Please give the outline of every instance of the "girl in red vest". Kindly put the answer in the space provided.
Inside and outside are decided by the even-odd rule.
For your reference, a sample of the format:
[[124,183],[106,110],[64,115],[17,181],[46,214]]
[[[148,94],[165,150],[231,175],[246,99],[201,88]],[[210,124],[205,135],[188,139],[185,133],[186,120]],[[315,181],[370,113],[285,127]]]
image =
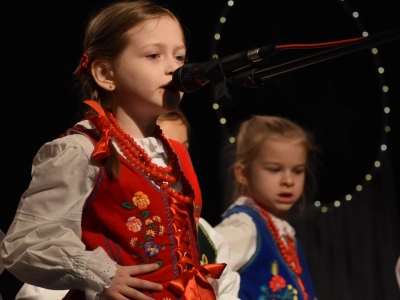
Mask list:
[[84,97],[88,110],[84,119],[60,137],[44,145],[34,158],[30,186],[23,195],[14,220],[1,247],[1,256],[6,269],[23,282],[49,289],[71,289],[64,299],[194,299],[216,299],[215,293],[209,281],[220,276],[225,266],[221,264],[200,265],[197,241],[197,223],[201,210],[201,196],[197,180],[187,151],[183,145],[165,137],[156,122],[159,115],[178,108],[182,95],[172,84],[172,73],[185,62],[186,45],[182,28],[177,18],[168,10],[151,2],[139,1],[114,3],[97,13],[89,22],[85,34],[83,55],[76,73],[81,80]]

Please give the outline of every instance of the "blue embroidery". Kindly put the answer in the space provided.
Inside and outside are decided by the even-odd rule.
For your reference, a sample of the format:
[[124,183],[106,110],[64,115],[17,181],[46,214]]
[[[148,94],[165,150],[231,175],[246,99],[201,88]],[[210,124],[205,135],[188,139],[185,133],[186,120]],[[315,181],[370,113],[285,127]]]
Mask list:
[[89,206],[96,195],[99,188],[102,182],[105,171],[104,167],[101,167],[100,171],[99,172],[99,177],[96,185],[94,189],[93,190],[92,194],[90,196],[87,200],[87,203]]
[[107,247],[108,251],[108,252],[110,255],[112,260],[116,261],[114,255],[113,257],[113,253],[112,253],[110,245],[107,237],[105,236],[107,235],[104,235],[105,243]]
[[120,264],[121,266],[122,264],[122,260],[120,256],[119,249],[118,251],[118,246],[113,240],[114,247],[118,257],[118,261]]

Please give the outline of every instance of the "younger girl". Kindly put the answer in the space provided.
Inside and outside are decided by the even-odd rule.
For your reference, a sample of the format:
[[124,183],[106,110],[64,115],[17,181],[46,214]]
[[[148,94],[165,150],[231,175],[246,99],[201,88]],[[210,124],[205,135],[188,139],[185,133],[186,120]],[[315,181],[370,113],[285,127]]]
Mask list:
[[248,299],[285,299],[314,300],[313,286],[299,241],[295,237],[295,231],[287,222],[282,219],[282,213],[286,212],[302,197],[306,171],[308,167],[308,156],[312,147],[311,137],[299,126],[284,118],[268,116],[255,116],[241,125],[237,139],[237,151],[234,172],[236,180],[236,187],[234,195],[236,201],[232,204],[224,215],[223,221],[215,228],[227,241],[231,250],[231,267],[240,273],[240,283],[239,298],[243,300]]
[[1,247],[1,254],[5,267],[23,282],[50,289],[70,289],[66,299],[151,299],[215,299],[214,292],[206,277],[219,278],[225,265],[200,265],[197,242],[196,222],[201,212],[201,196],[196,176],[186,149],[180,143],[167,139],[155,122],[159,115],[177,108],[183,95],[172,86],[172,73],[184,63],[186,48],[182,27],[177,19],[169,10],[146,1],[113,3],[93,17],[87,27],[84,43],[84,54],[76,73],[80,76],[88,110],[85,118],[59,138],[44,145],[34,159],[30,186],[23,195],[13,222]]

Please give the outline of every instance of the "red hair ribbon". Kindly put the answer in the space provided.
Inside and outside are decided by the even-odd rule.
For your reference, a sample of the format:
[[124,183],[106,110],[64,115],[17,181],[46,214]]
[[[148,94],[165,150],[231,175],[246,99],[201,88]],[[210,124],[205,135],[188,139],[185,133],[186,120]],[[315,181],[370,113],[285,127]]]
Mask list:
[[98,114],[87,118],[86,119],[91,121],[101,133],[101,137],[94,150],[92,154],[92,158],[98,161],[100,161],[107,157],[109,157],[111,153],[110,149],[108,145],[111,139],[111,124],[106,115],[103,109],[96,101],[92,100],[85,100],[84,103],[92,107]]
[[82,60],[77,71],[78,76],[79,75],[82,75],[84,71],[88,68],[89,60],[89,58],[87,54],[83,54],[82,56]]
[[[190,270],[186,270],[181,273],[178,277],[174,279],[170,282],[168,287],[170,288],[179,295],[180,295],[181,299],[187,300],[199,298],[203,300],[215,300],[216,298],[215,294],[213,289],[205,277],[206,276],[216,279],[218,279],[221,275],[227,264],[207,264],[200,266],[193,266]],[[191,260],[185,256],[181,260],[190,264]]]

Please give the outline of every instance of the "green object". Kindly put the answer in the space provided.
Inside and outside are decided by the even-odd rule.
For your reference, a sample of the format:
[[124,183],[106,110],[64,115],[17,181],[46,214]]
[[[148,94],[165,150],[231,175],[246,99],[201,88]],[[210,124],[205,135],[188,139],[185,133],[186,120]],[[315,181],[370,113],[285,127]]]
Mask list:
[[202,260],[204,264],[207,264],[216,263],[217,250],[216,249],[214,244],[206,231],[200,222],[198,225],[198,243],[201,262]]

